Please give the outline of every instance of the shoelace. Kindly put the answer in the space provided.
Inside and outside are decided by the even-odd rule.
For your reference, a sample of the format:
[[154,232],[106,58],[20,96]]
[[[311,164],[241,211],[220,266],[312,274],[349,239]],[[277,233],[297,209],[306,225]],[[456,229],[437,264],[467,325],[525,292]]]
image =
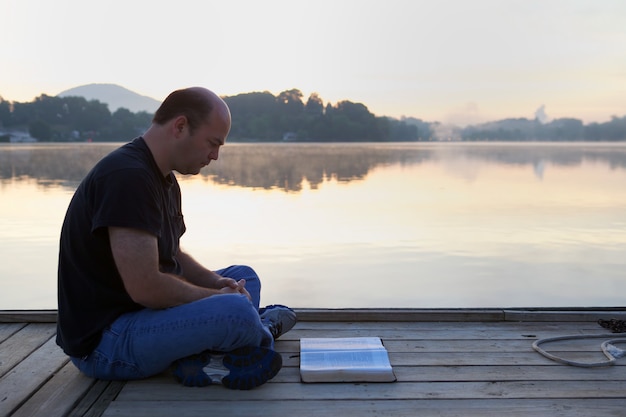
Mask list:
[[276,339],[282,334],[282,323],[271,323],[268,327],[270,332],[275,340]]
[[607,320],[599,319],[598,324],[604,328],[611,330],[614,333],[622,333],[626,332],[626,320],[620,320],[613,318],[614,319]]

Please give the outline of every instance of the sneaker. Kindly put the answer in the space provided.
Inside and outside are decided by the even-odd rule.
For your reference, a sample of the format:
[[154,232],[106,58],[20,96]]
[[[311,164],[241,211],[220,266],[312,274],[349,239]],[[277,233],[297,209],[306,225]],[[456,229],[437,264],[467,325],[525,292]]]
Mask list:
[[223,354],[207,351],[181,359],[175,362],[174,377],[185,386],[200,387],[220,383],[230,389],[248,390],[261,385],[274,377],[282,367],[282,358],[279,353],[264,347],[249,346],[237,349]]
[[259,309],[259,313],[262,321],[268,328],[274,339],[275,340],[288,331],[293,328],[297,321],[296,313],[291,309],[283,305],[272,305]]

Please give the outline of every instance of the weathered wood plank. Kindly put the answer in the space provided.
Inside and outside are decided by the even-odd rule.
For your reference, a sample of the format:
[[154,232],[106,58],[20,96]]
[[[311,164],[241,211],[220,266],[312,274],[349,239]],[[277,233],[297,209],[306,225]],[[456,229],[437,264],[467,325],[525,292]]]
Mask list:
[[219,386],[205,387],[207,389],[195,389],[169,383],[146,383],[128,382],[116,401],[179,401],[183,398],[187,401],[276,401],[305,399],[314,400],[360,400],[365,401],[419,399],[478,399],[501,398],[515,399],[614,398],[626,399],[626,380],[616,381],[513,381],[443,382],[365,383],[355,384],[347,383],[337,384],[327,383],[321,384],[285,383],[270,382],[253,390],[241,392]]
[[7,339],[17,332],[27,324],[24,323],[0,323],[0,343],[4,342]]
[[301,330],[400,330],[422,331],[426,330],[431,331],[461,331],[466,330],[470,327],[475,330],[487,331],[513,329],[518,329],[528,331],[536,330],[539,331],[553,331],[555,330],[565,332],[588,331],[601,331],[609,333],[610,332],[598,325],[596,320],[588,321],[554,322],[549,321],[535,322],[507,322],[505,321],[497,322],[406,322],[386,321],[388,322],[331,322],[299,321],[294,329]]
[[621,319],[626,319],[626,309],[623,308],[605,309],[583,309],[566,311],[560,310],[504,310],[504,320],[509,321],[536,321],[534,322],[545,321],[563,322],[574,321],[582,321],[604,319],[616,318]]
[[99,380],[94,382],[92,389],[86,395],[67,417],[98,417],[102,415],[112,401],[116,398],[118,394],[125,385],[125,381],[103,381]]
[[558,417],[608,417],[623,416],[624,399],[536,399],[528,400],[506,399],[456,400],[373,400],[323,401],[307,400],[255,401],[239,401],[235,404],[229,401],[184,401],[138,401],[134,402],[116,401],[108,408],[102,417],[168,417],[182,415],[186,417],[226,416],[267,417],[283,417],[287,416],[308,417],[328,416],[357,417],[385,416],[392,417],[521,417],[525,416]]
[[0,380],[0,392],[2,396],[0,403],[0,416],[10,415],[20,404],[26,400],[54,374],[67,363],[68,358],[56,344],[54,338],[52,338],[42,346],[27,357],[3,376]]
[[420,321],[499,321],[504,320],[504,311],[501,309],[296,309],[299,319],[303,321],[337,321],[342,322],[359,321],[363,322],[370,321],[380,322],[393,321],[407,321],[411,322]]
[[13,322],[22,323],[34,323],[38,322],[45,323],[56,323],[57,319],[57,310],[0,310],[0,322],[9,323]]
[[[482,352],[486,354],[490,352],[514,352],[531,351],[533,340],[519,339],[502,339],[498,340],[484,339],[449,340],[382,340],[388,352],[412,352],[416,353],[437,352]],[[568,340],[553,342],[543,346],[551,351],[566,352],[570,351],[581,352],[600,352],[600,346],[604,339],[599,337],[590,339]],[[287,354],[297,354],[300,350],[300,342],[296,340],[280,340],[276,345],[278,350]],[[626,335],[624,335],[624,345],[618,343],[617,346],[626,349]],[[607,340],[616,336],[607,335]]]
[[[575,367],[562,365],[554,367],[517,365],[477,366],[463,366],[452,365],[448,366],[398,366],[393,368],[399,382],[418,382],[431,381],[448,382],[471,381],[552,381],[557,384],[561,381],[603,381],[608,384],[612,381],[626,381],[626,373],[624,367],[589,368]],[[299,371],[298,368],[290,368],[296,370],[296,378]]]
[[570,335],[604,335],[615,336],[616,334],[607,333],[604,329],[585,330],[564,332],[557,329],[536,331],[531,329],[521,329],[513,326],[500,329],[475,329],[469,324],[464,330],[442,330],[436,329],[432,330],[406,329],[399,328],[393,329],[327,329],[304,330],[298,327],[283,335],[280,340],[298,340],[303,337],[353,337],[376,336],[386,340],[448,340],[452,339],[463,340],[489,339],[494,340],[509,339],[534,340],[543,338]]
[[[392,366],[449,366],[453,365],[464,366],[512,365],[529,366],[543,366],[547,367],[560,366],[568,366],[555,362],[531,350],[527,352],[491,352],[486,354],[478,352],[428,352],[420,353],[408,352],[388,353]],[[551,352],[559,356],[571,360],[583,362],[595,362],[607,360],[601,352]],[[299,358],[294,355],[283,355],[284,366],[299,366]],[[626,360],[618,361],[612,367],[626,368]]]
[[97,403],[99,398],[104,394],[109,386],[110,382],[101,380],[95,380],[91,388],[71,412],[67,417],[82,417],[90,411],[95,403]]
[[0,344],[0,377],[7,372],[30,354],[41,346],[55,334],[56,329],[54,325],[33,323],[23,327],[9,338]]
[[[482,365],[474,366],[444,365],[446,366],[394,366],[394,372],[399,382],[423,382],[430,381],[447,382],[480,381],[533,381],[537,380],[550,381],[576,381],[580,380],[609,381],[626,381],[626,373],[623,367],[589,368],[572,367],[563,365],[554,367],[514,365],[506,365],[486,366]],[[272,381],[278,383],[296,383],[300,381],[299,367],[284,367]],[[163,376],[163,383],[174,383],[172,376]]]
[[378,322],[393,321],[428,321],[441,322],[450,321],[454,322],[481,321],[556,321],[564,322],[569,321],[585,321],[618,317],[626,317],[626,308],[619,307],[611,308],[582,308],[560,309],[546,308],[524,309],[504,309],[500,308],[468,309],[463,308],[457,309],[297,309],[298,317],[304,321],[337,321],[341,322],[360,321],[374,321]]
[[43,416],[47,417],[60,416],[65,416],[71,412],[74,407],[92,386],[95,381],[81,374],[73,364],[69,362],[60,370],[31,397],[22,405],[19,408],[11,417],[26,417]]
[[[506,320],[517,321],[586,321],[601,318],[606,319],[615,317],[626,318],[626,308],[620,307],[612,308],[588,308],[556,309],[547,308],[525,309],[508,309],[496,308],[474,309],[470,308],[448,309],[395,309],[391,308],[373,309],[295,309],[301,321],[328,321],[332,322],[369,321],[381,322],[392,321],[404,321],[413,322],[417,321],[454,322],[477,321],[502,321]],[[57,316],[57,310],[0,310],[0,322],[56,322]]]
[[125,385],[126,381],[110,381],[110,382],[102,394],[89,410],[89,411],[81,417],[100,417],[108,407],[121,391]]

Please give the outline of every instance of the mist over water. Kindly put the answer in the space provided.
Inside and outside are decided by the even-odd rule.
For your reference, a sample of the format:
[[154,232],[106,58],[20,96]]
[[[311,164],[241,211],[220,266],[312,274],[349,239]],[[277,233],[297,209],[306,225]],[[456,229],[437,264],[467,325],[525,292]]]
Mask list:
[[[263,303],[284,303],[296,307],[448,307],[617,306],[624,305],[626,260],[622,259],[626,249],[626,145],[620,144],[452,144],[228,144],[222,151],[219,159],[196,176],[178,176],[183,193],[183,209],[188,230],[180,244],[212,270],[236,263],[250,264],[259,272],[264,283]],[[121,144],[0,145],[0,294],[0,309],[56,308],[56,263],[60,225],[74,189],[95,162]]]

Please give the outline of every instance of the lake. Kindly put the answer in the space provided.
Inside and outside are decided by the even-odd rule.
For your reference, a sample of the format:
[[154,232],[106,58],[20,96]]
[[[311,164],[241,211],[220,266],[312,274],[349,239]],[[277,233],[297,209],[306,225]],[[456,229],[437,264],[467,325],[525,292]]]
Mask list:
[[[345,308],[376,307],[415,308],[498,307],[622,307],[626,298],[626,144],[501,143],[277,144],[227,144],[215,161],[196,176],[179,176],[183,197],[183,210],[188,230],[180,244],[211,270],[237,263],[254,266],[264,283],[262,304],[282,303],[295,307]],[[97,160],[121,144],[0,144],[0,309],[56,309],[56,269],[59,233],[65,210],[78,183]]]

